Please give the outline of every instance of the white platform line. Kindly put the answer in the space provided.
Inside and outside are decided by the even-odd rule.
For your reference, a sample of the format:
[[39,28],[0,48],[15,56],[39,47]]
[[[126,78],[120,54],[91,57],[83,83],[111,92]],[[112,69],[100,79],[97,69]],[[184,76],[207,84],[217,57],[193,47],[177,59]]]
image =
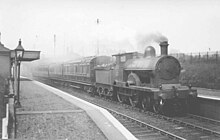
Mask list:
[[218,100],[219,102],[220,98],[220,97],[211,96],[203,95],[198,95],[199,98],[209,99],[214,100]]

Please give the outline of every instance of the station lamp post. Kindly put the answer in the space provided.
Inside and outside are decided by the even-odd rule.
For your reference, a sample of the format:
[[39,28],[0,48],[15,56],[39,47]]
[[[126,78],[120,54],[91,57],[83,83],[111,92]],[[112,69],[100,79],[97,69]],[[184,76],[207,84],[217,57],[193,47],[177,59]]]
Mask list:
[[[15,91],[16,101],[16,107],[20,107],[21,106],[20,101],[20,64],[24,54],[24,49],[21,44],[21,40],[20,38],[19,43],[16,49],[15,50],[15,62],[14,60],[15,66],[14,79],[15,83],[14,87]],[[18,71],[17,69],[18,66]]]

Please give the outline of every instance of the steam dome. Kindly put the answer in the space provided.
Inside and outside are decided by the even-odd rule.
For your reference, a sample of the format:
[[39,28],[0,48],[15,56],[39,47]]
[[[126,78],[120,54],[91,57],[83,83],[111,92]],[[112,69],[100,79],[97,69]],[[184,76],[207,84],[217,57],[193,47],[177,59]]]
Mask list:
[[144,53],[144,57],[155,57],[156,56],[156,52],[154,48],[155,47],[149,46],[147,47],[146,48]]

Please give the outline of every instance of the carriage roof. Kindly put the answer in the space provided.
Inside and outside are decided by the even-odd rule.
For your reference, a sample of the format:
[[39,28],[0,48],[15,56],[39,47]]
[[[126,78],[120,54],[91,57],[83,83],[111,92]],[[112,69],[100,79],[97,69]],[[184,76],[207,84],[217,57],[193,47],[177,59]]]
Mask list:
[[70,61],[66,63],[64,63],[64,65],[75,64],[85,64],[87,65],[93,62],[94,62],[95,65],[97,65],[105,63],[109,63],[111,61],[111,57],[109,56],[91,56],[89,57],[85,57],[72,61]]

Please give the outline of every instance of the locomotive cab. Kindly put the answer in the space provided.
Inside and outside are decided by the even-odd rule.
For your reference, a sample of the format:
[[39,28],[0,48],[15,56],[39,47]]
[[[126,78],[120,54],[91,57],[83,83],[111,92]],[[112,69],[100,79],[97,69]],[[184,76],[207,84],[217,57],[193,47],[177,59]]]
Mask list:
[[124,73],[124,68],[127,61],[130,60],[136,59],[142,56],[143,55],[137,52],[129,52],[131,53],[128,53],[116,54],[112,56],[116,58],[115,74],[115,81],[127,81],[127,75],[128,74]]

